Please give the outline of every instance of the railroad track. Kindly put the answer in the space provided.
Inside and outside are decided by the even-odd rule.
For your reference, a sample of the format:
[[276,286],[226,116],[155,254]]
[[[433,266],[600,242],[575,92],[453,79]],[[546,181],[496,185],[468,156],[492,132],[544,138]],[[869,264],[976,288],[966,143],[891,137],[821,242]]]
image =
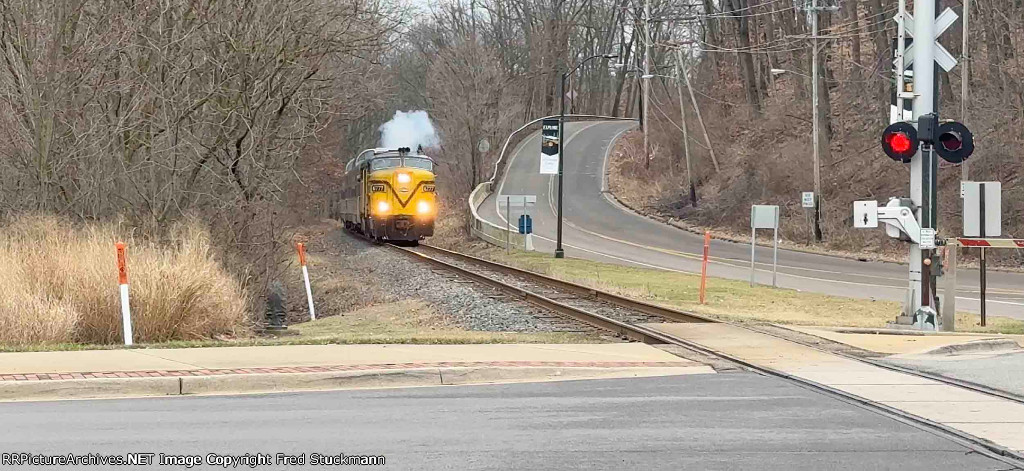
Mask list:
[[[1001,460],[1016,467],[1024,466],[1024,456],[957,430],[880,403],[868,400],[837,389],[748,361],[638,324],[664,321],[677,322],[721,322],[704,316],[655,305],[456,252],[425,245],[409,248],[387,245],[392,249],[421,261],[502,291],[590,326],[608,331],[622,337],[647,343],[672,345],[703,355],[719,358],[757,372],[785,379],[803,387],[827,394],[842,401],[870,409],[899,421],[943,433],[952,440],[987,456]],[[831,354],[900,372],[930,379],[961,388],[1024,404],[1024,398],[980,385],[916,371],[830,350],[748,326],[736,325],[756,332],[777,337]]]
[[716,322],[709,318],[632,299],[467,255],[421,244],[417,249],[387,245],[392,249],[434,266],[452,271],[463,277],[500,290],[536,305],[590,326],[611,332],[621,337],[648,343],[672,343],[672,337],[637,324],[656,322]]

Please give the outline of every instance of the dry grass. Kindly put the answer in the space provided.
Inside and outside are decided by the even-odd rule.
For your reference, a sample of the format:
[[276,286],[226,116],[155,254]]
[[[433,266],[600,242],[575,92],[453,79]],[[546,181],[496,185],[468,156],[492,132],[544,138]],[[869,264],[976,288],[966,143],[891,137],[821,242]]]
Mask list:
[[0,284],[0,345],[77,342],[99,344],[121,342],[121,322],[114,243],[121,239],[128,245],[128,263],[134,336],[137,342],[197,339],[248,334],[246,294],[237,281],[221,267],[211,249],[208,233],[197,225],[185,225],[175,230],[169,240],[160,242],[131,237],[113,224],[78,227],[54,217],[40,216],[22,216],[0,229]]

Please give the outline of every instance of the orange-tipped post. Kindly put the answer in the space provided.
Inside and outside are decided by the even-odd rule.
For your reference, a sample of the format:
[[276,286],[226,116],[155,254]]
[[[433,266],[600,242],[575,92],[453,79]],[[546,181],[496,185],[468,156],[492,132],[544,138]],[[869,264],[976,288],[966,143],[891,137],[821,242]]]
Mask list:
[[123,327],[123,339],[125,345],[133,345],[133,336],[130,309],[128,279],[126,252],[126,245],[120,241],[115,244],[116,251],[121,308]]
[[704,238],[703,256],[702,261],[701,277],[699,293],[699,300],[700,304],[705,304],[706,298],[706,290],[707,270],[709,254],[711,235],[710,231],[706,231]]
[[302,272],[304,284],[307,296],[308,305],[310,316],[310,320],[316,320],[316,316],[314,304],[312,296],[309,276],[307,267],[305,245],[301,242],[296,245]]

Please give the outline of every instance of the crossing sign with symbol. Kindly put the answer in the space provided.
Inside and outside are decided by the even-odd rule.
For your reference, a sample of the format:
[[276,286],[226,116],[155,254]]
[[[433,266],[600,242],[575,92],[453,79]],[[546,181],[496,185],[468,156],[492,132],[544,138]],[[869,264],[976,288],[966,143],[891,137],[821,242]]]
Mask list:
[[[957,64],[957,61],[952,54],[941,45],[937,40],[948,28],[954,24],[959,17],[951,8],[948,8],[934,20],[934,38],[930,38],[934,41],[934,55],[936,63],[947,72],[954,68]],[[908,37],[913,37],[914,33],[914,17],[908,12],[900,12],[894,19],[899,23],[901,14],[903,22],[905,33]],[[911,66],[914,60],[914,45],[912,42],[905,50],[903,56],[903,65],[905,68]]]

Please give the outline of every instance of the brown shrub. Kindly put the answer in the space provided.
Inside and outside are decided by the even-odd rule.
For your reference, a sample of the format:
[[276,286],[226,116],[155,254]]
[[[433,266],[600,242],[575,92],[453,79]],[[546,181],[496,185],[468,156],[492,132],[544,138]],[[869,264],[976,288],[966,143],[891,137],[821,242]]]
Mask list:
[[180,339],[199,339],[225,335],[246,335],[250,330],[246,306],[247,292],[218,262],[210,245],[208,232],[195,223],[179,226],[164,242],[134,237],[114,224],[75,226],[58,218],[46,216],[20,216],[0,230],[0,261],[5,269],[0,274],[0,344],[21,344],[49,342],[117,343],[121,341],[121,321],[114,242],[122,239],[128,245],[128,266],[135,342],[150,342]]

